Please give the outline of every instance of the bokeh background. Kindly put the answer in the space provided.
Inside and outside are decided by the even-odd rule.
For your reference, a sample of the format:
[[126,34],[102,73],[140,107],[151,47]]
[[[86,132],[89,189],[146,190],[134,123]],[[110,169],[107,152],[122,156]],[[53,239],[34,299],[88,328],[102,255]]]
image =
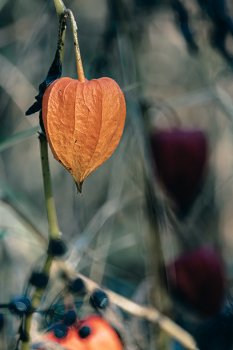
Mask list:
[[[124,92],[127,106],[126,126],[119,145],[111,157],[84,181],[82,196],[77,194],[73,177],[54,160],[50,151],[54,196],[60,230],[68,247],[66,258],[80,271],[99,283],[129,298],[138,298],[143,284],[151,285],[151,276],[156,278],[158,290],[162,288],[169,264],[182,254],[207,244],[216,249],[224,267],[224,300],[231,300],[233,271],[233,99],[233,54],[232,27],[233,7],[231,2],[227,3],[227,18],[224,23],[223,1],[175,1],[123,0],[119,1],[95,0],[66,0],[65,5],[73,11],[78,25],[78,35],[85,75],[88,80],[105,76],[115,79]],[[0,290],[0,303],[7,303],[11,295],[22,292],[32,267],[40,264],[44,257],[48,230],[42,180],[38,136],[38,114],[25,117],[25,111],[32,105],[40,83],[44,80],[54,57],[57,43],[58,19],[52,0],[0,0],[0,245],[1,249]],[[185,213],[179,209],[179,205],[157,175],[156,161],[150,148],[151,136],[164,129],[175,130],[197,130],[203,134],[208,145],[203,170],[198,176],[198,190]],[[68,22],[63,69],[63,76],[77,77],[71,27]],[[157,308],[164,310],[175,319],[176,300],[171,299],[171,291],[168,282],[169,307],[155,304]],[[4,350],[7,334],[13,336],[16,329],[11,327],[11,317],[1,346]],[[185,315],[190,315],[190,309],[178,303]],[[212,5],[220,13],[219,17],[208,10]],[[145,291],[141,301],[146,303],[150,294]],[[199,319],[198,310],[194,310],[195,317]],[[186,165],[192,168],[192,158]]]

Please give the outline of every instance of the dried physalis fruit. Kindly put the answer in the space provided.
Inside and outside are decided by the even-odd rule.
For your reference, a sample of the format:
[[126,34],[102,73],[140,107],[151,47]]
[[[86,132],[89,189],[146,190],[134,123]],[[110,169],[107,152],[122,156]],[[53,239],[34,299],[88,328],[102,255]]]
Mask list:
[[61,163],[72,175],[76,183],[78,191],[81,192],[83,181],[89,175],[98,167],[109,158],[116,148],[119,142],[123,132],[126,114],[126,107],[123,93],[118,85],[113,79],[106,77],[89,81],[85,78],[83,70],[77,35],[77,26],[72,11],[67,8],[63,13],[70,16],[76,57],[78,81],[67,77],[60,78],[62,71],[62,63],[64,40],[59,31],[58,47],[55,58],[44,81],[40,84],[39,93],[36,97],[36,102],[26,111],[26,115],[32,114],[42,109],[42,113],[40,113],[40,123],[42,130],[46,132],[47,139],[55,159]]
[[52,341],[60,344],[64,348],[68,350],[123,350],[122,344],[117,334],[107,321],[98,316],[89,316],[83,320],[79,321],[75,326],[67,327],[63,324],[59,324],[54,327],[54,329],[44,336],[44,341]]
[[225,273],[220,256],[216,250],[208,246],[202,246],[192,251],[186,252],[168,266],[167,270],[170,289],[176,298],[191,307],[204,317],[209,317],[218,314],[221,310],[223,304],[225,289],[225,284],[226,280]]
[[164,129],[159,131],[155,131],[151,136],[151,149],[157,168],[160,180],[164,187],[173,199],[177,205],[177,209],[184,214],[187,213],[200,190],[204,178],[206,174],[208,155],[208,146],[206,136],[202,130],[194,129],[196,130],[182,129],[173,128],[175,129]]
[[117,146],[122,135],[125,121],[126,109],[124,96],[120,88],[116,82],[109,78],[102,78],[95,80],[81,82],[81,81],[64,77],[53,82],[46,90],[43,98],[42,107],[42,113],[44,126],[49,144],[55,159],[61,163],[72,175],[77,185],[78,191],[81,191],[82,184],[86,177],[110,157]]

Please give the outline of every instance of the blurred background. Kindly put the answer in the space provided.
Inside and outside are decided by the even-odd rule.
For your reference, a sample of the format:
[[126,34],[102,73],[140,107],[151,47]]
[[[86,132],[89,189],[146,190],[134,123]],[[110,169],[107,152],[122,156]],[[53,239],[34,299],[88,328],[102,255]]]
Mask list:
[[[201,349],[232,349],[233,320],[231,307],[233,270],[233,78],[233,7],[231,2],[220,0],[66,0],[65,5],[73,11],[78,25],[78,35],[85,75],[88,80],[107,76],[117,81],[125,95],[127,108],[126,126],[119,145],[111,157],[84,181],[82,196],[77,194],[75,183],[69,173],[54,160],[50,151],[53,189],[60,230],[68,247],[66,258],[79,271],[97,282],[129,298],[145,304],[149,302],[178,322],[195,336]],[[0,0],[0,239],[1,260],[0,281],[0,303],[7,303],[11,295],[24,292],[32,266],[39,265],[45,255],[48,229],[42,180],[38,136],[39,126],[38,113],[25,117],[25,111],[33,104],[39,85],[45,78],[56,51],[58,27],[58,19],[52,0]],[[75,56],[70,23],[68,22],[63,69],[63,75],[77,79]],[[162,348],[153,338],[149,325],[142,324],[140,329],[149,329],[143,340],[135,339],[140,349]],[[9,315],[1,342],[3,350],[9,335],[13,336],[17,328],[12,326],[13,317]],[[165,347],[180,349],[179,345],[169,341]],[[219,342],[214,338],[215,327],[220,330],[218,335]],[[226,324],[221,330],[218,323]]]

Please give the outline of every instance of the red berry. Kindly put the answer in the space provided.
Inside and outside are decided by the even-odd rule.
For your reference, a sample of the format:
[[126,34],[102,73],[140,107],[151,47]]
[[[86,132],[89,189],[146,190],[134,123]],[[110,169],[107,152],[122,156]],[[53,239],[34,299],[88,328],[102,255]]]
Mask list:
[[193,251],[182,254],[179,258],[169,265],[168,270],[168,276],[169,286],[174,294],[176,296],[183,302],[194,308],[203,316],[211,316],[220,312],[221,310],[225,289],[225,275],[221,260],[218,254],[212,247],[204,246]]
[[187,211],[195,198],[201,185],[206,164],[208,152],[207,149],[207,142],[205,134],[199,130],[171,129],[170,130],[164,129],[153,133],[151,137],[151,149],[157,168],[159,176],[166,189],[178,206],[183,212]]

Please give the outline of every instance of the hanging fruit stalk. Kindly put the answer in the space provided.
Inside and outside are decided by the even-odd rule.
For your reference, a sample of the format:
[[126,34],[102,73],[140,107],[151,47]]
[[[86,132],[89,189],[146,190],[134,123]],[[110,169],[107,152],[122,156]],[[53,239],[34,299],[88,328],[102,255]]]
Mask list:
[[98,167],[109,158],[117,146],[122,135],[125,121],[126,109],[124,96],[120,88],[116,82],[110,78],[103,78],[87,81],[84,76],[77,35],[77,28],[73,14],[70,10],[66,10],[71,19],[75,47],[78,76],[78,80],[76,80],[66,77],[54,81],[46,90],[43,98],[42,107],[42,113],[44,126],[49,144],[55,159],[61,163],[72,175],[76,183],[78,191],[81,192],[83,181],[89,175]]

